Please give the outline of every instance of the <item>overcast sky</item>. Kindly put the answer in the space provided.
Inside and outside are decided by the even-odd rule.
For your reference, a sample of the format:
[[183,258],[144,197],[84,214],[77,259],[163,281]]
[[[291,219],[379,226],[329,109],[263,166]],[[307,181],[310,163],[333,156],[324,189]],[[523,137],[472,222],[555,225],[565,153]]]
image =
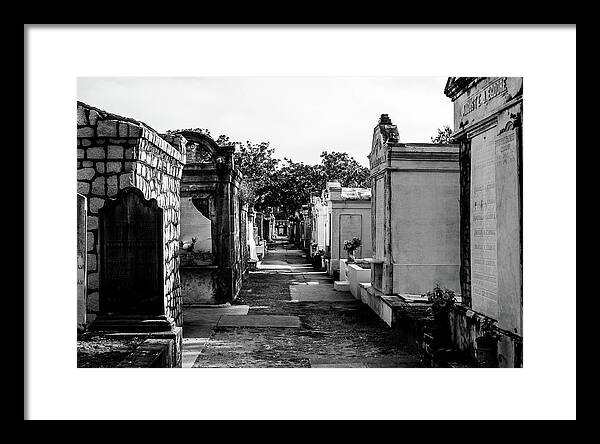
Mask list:
[[126,77],[92,78],[78,78],[77,99],[110,112],[143,121],[159,132],[170,129],[207,128],[215,139],[221,134],[227,134],[232,141],[270,142],[276,149],[276,157],[317,164],[322,150],[347,152],[367,167],[373,129],[381,113],[387,113],[398,128],[401,142],[429,142],[439,126],[452,125],[452,102],[443,93],[446,77],[163,77]]

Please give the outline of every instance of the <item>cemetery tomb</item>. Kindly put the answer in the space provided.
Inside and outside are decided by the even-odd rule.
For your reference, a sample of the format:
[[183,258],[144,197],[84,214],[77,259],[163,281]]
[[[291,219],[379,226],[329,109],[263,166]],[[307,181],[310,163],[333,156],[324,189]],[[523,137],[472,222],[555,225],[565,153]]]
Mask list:
[[77,107],[77,179],[78,193],[86,199],[85,226],[80,213],[77,226],[86,233],[78,235],[79,244],[85,239],[85,261],[83,270],[85,279],[78,278],[80,297],[84,292],[85,310],[79,309],[78,323],[84,323],[78,343],[85,347],[98,341],[97,336],[109,331],[117,342],[143,336],[160,342],[161,365],[181,367],[181,327],[183,320],[181,292],[177,257],[179,230],[179,189],[184,160],[185,140],[179,136],[161,136],[146,124],[135,119],[121,116],[78,102]]
[[247,263],[245,259],[247,238],[255,237],[256,233],[241,225],[243,208],[240,202],[239,189],[241,174],[234,164],[233,155],[235,145],[220,146],[208,135],[197,131],[185,130],[173,135],[183,137],[186,141],[186,163],[183,169],[181,185],[181,227],[179,239],[179,251],[182,299],[185,305],[204,304],[220,304],[233,301],[238,295]]
[[[453,321],[456,344],[473,355],[479,324],[471,319],[488,319],[495,321],[500,338],[498,349],[498,359],[500,367],[518,367],[522,365],[523,298],[522,289],[522,129],[523,79],[519,77],[449,77],[444,93],[454,102],[454,137],[460,147],[460,226],[460,254],[461,258],[460,279],[464,306],[454,313]],[[468,313],[471,320],[464,320]]]
[[446,144],[418,143],[402,143],[396,126],[387,115],[383,114],[374,130],[371,152],[369,156],[374,200],[371,213],[372,223],[375,228],[373,248],[371,291],[386,295],[421,295],[432,289],[436,283],[460,293],[459,274],[459,179],[458,146]]
[[371,189],[341,187],[340,182],[329,182],[322,194],[322,201],[326,204],[325,245],[328,255],[328,274],[333,275],[339,275],[340,266],[339,259],[346,258],[348,253],[344,248],[344,242],[357,236],[361,241],[361,245],[354,253],[356,258],[370,257],[372,249],[371,240]]
[[[168,323],[177,326],[182,325],[182,306],[177,255],[179,232],[179,188],[184,160],[185,140],[180,136],[161,136],[146,124],[131,118],[120,116],[78,101],[77,106],[77,192],[87,198],[86,323],[94,323],[100,315],[105,317],[111,313],[135,313],[139,309],[143,315],[160,313]],[[152,278],[147,280],[141,276],[145,273]],[[124,282],[130,278],[136,286]],[[140,231],[135,233],[126,230]]]

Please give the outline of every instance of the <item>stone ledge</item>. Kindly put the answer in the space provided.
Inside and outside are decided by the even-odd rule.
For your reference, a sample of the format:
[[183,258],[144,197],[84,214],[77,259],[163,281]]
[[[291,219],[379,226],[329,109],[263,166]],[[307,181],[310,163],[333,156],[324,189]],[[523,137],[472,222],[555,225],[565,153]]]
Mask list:
[[335,281],[334,284],[334,289],[335,291],[348,292],[350,291],[350,283],[347,281]]
[[78,335],[77,343],[78,355],[78,367],[106,368],[125,367],[181,367],[182,355],[182,327],[173,327],[170,331],[158,332],[88,332]]

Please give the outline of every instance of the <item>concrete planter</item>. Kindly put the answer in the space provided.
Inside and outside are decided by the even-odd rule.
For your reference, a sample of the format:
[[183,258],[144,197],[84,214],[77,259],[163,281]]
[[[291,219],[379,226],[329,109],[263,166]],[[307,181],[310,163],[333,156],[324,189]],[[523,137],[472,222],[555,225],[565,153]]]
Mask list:
[[359,284],[364,283],[369,283],[371,278],[371,273],[370,269],[363,269],[358,265],[353,263],[347,265],[347,279],[350,284],[350,290],[355,299],[361,299],[360,288]]

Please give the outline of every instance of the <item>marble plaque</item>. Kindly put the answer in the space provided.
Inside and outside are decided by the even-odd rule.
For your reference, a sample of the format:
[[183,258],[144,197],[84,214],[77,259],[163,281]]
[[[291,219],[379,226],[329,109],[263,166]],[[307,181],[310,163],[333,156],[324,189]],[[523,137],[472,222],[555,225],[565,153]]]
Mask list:
[[471,149],[471,270],[472,308],[494,319],[498,319],[498,285],[496,200],[495,141],[495,128],[473,137]]
[[[361,242],[364,242],[362,231],[362,215],[358,214],[341,214],[339,220],[339,230],[340,234],[339,243],[339,257],[341,258],[346,256],[347,252],[344,248],[344,242],[347,240],[352,240],[353,237],[357,237],[361,239]],[[357,258],[362,257],[362,246],[353,252]]]
[[495,140],[495,149],[496,163],[495,168],[497,199],[496,211],[497,215],[497,234],[498,284],[499,312],[498,326],[513,333],[522,334],[521,246],[521,223],[520,206],[519,159],[517,148],[517,135],[515,129],[510,129],[498,135]]
[[385,209],[385,194],[384,190],[385,182],[383,178],[382,178],[375,181],[375,193],[376,197],[375,202],[376,207],[375,210],[376,224],[375,235],[376,239],[375,244],[376,251],[375,258],[379,260],[384,260],[385,221],[384,219],[386,214]]

